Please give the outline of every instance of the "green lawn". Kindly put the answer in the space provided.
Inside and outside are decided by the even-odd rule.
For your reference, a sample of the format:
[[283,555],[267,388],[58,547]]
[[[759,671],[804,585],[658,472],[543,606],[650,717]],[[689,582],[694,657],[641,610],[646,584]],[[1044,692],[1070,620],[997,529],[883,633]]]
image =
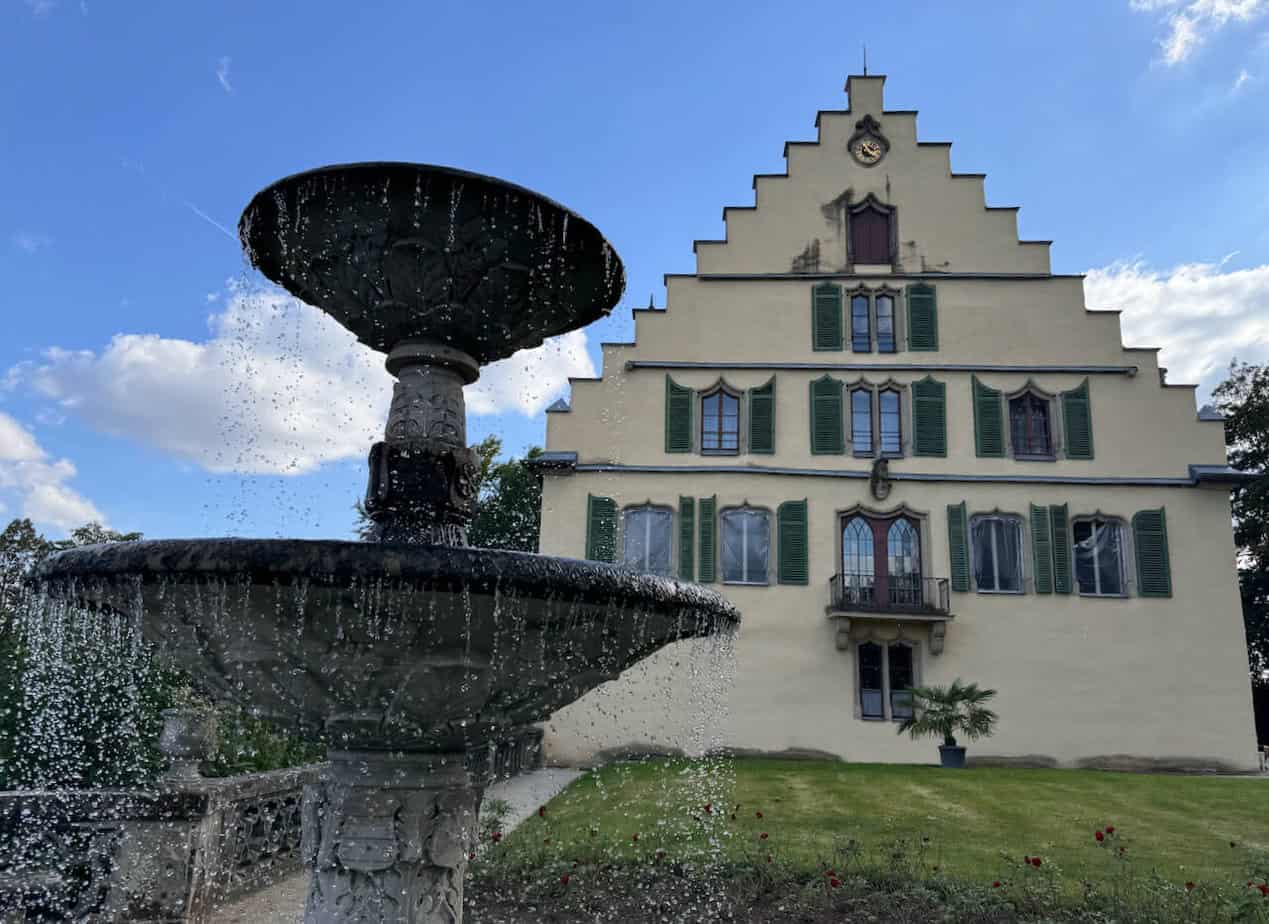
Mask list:
[[[740,862],[763,862],[769,852],[779,863],[815,872],[841,860],[840,846],[847,838],[858,840],[874,863],[911,864],[917,852],[923,850],[922,870],[985,883],[1017,872],[1022,855],[1037,855],[1073,889],[1082,878],[1106,881],[1117,867],[1113,850],[1097,849],[1093,832],[1111,824],[1135,871],[1155,870],[1174,882],[1229,883],[1245,881],[1249,850],[1269,850],[1269,780],[1145,775],[1093,771],[986,769],[947,771],[935,767],[741,759],[706,774],[702,764],[682,760],[613,765],[579,779],[505,841],[507,852],[561,857],[602,855],[614,860],[650,857],[658,848],[675,858],[704,843],[706,826],[691,817],[702,817],[705,798],[726,804],[711,804],[715,834],[726,855]],[[909,842],[899,859],[891,846],[900,838]]]

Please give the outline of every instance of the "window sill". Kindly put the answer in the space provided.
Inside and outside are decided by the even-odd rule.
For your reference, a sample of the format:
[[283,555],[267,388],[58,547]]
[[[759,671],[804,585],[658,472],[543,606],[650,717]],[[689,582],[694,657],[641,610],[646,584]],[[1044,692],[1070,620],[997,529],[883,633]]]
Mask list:
[[904,458],[905,454],[902,450],[897,451],[883,451],[880,456],[885,459],[899,459]]
[[1029,461],[1052,462],[1056,462],[1058,457],[1054,454],[1016,454],[1012,457],[1017,461]]
[[701,449],[700,454],[704,456],[739,456],[740,454],[739,450],[723,449]]
[[1093,593],[1079,591],[1076,595],[1083,598],[1100,599],[1129,599],[1131,595],[1127,593]]
[[883,723],[889,721],[883,716],[869,716],[861,715],[857,717],[862,721]]
[[1017,590],[1005,590],[977,589],[976,587],[975,592],[979,594],[986,595],[1017,596],[1021,596],[1025,595],[1025,591],[1021,589]]
[[760,582],[754,581],[749,581],[729,580],[725,579],[721,582],[726,585],[745,586],[766,587],[770,586],[770,581],[765,581]]
[[850,454],[855,458],[868,459],[876,458],[876,453],[871,451],[864,452],[862,451],[854,451]]

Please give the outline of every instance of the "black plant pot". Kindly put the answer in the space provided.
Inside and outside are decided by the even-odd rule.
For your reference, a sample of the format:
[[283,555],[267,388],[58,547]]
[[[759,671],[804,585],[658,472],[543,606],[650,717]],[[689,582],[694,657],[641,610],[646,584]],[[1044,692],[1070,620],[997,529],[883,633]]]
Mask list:
[[939,746],[940,758],[942,768],[963,769],[966,767],[966,748],[962,746],[951,746],[944,745]]

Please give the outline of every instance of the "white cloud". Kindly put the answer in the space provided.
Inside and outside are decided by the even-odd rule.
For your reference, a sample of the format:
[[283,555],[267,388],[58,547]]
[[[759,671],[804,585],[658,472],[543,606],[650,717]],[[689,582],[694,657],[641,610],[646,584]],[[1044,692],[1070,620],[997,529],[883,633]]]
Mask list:
[[[50,349],[38,360],[11,369],[9,378],[54,402],[59,412],[72,415],[96,430],[144,443],[217,473],[298,474],[312,471],[327,462],[365,456],[371,443],[382,437],[393,380],[383,367],[383,356],[358,344],[353,336],[325,315],[276,290],[256,291],[237,284],[229,290],[223,311],[210,317],[211,337],[199,342],[147,334],[117,334],[102,351]],[[595,369],[586,351],[586,333],[576,331],[485,368],[479,381],[465,390],[469,415],[519,414],[533,417],[566,390],[568,376],[594,376]]]
[[[53,460],[39,444],[34,435],[8,414],[0,412],[0,497],[11,498],[23,515],[43,526],[50,526],[67,531],[94,520],[105,523],[105,517],[95,505],[66,484],[76,473],[76,468],[68,459]],[[0,499],[0,511],[7,511],[9,504]]]
[[226,93],[232,93],[233,89],[229,80],[229,72],[231,61],[231,57],[224,56],[219,59],[216,71],[216,76],[218,81]]
[[1236,78],[1231,88],[1231,93],[1236,93],[1242,89],[1245,85],[1254,79],[1247,69],[1242,68]]
[[1160,272],[1140,260],[1122,261],[1088,272],[1085,281],[1086,303],[1092,308],[1121,309],[1125,345],[1161,347],[1160,364],[1168,369],[1169,382],[1200,384],[1204,396],[1223,378],[1231,359],[1269,363],[1269,264],[1239,270],[1224,269],[1233,254],[1218,263],[1188,263]]
[[28,254],[33,254],[53,243],[51,237],[41,232],[23,231],[17,231],[12,235],[11,239],[14,246]]
[[1131,10],[1147,13],[1167,12],[1165,17],[1167,33],[1160,41],[1164,62],[1171,67],[1187,61],[1198,47],[1230,23],[1245,23],[1250,22],[1269,12],[1269,0],[1130,0]]

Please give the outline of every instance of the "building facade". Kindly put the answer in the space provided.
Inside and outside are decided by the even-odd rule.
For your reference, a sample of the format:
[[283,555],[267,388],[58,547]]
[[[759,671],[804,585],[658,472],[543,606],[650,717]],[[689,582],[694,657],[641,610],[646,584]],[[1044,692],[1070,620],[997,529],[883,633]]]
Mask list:
[[[548,413],[541,552],[611,561],[717,586],[744,614],[722,740],[739,751],[816,751],[855,761],[930,762],[936,743],[898,737],[895,723],[912,710],[906,687],[961,679],[997,689],[998,732],[969,748],[972,760],[1086,766],[1247,768],[1256,762],[1250,689],[1230,519],[1229,488],[1241,475],[1227,469],[1222,422],[1211,411],[1196,412],[1194,386],[1168,384],[1154,349],[1123,346],[1117,312],[1086,309],[1081,276],[1051,274],[1048,241],[1018,240],[1015,208],[986,206],[983,175],[951,172],[949,144],[917,140],[915,112],[883,109],[883,76],[848,80],[849,110],[819,112],[817,141],[786,144],[787,174],[755,176],[755,205],[724,208],[726,238],[695,242],[697,273],[668,276],[666,309],[636,310],[636,342],[603,344],[603,378],[573,381],[571,400]],[[668,649],[556,714],[546,728],[548,759],[584,763],[612,751],[691,749],[703,718],[690,707],[694,643]]]

